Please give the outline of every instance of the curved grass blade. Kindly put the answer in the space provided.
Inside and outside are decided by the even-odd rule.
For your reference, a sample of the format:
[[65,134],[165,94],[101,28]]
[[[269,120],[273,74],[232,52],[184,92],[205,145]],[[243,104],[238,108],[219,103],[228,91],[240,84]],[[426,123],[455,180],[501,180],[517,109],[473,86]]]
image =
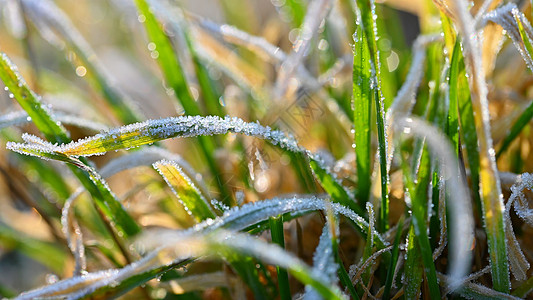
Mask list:
[[369,51],[364,30],[358,26],[354,35],[354,40],[355,44],[354,51],[353,74],[353,98],[354,112],[355,146],[357,173],[358,184],[356,197],[363,206],[368,200],[370,195],[371,177],[371,116],[372,100],[371,81],[372,71]]
[[36,137],[26,135],[22,136],[33,145],[25,149],[27,154],[67,162],[80,167],[71,169],[81,182],[94,198],[97,205],[104,213],[109,220],[113,220],[118,231],[126,235],[126,237],[136,234],[140,231],[139,227],[118,201],[108,188],[107,186],[95,172],[90,173],[84,172],[91,169],[85,159],[76,160],[57,152],[51,151],[47,147],[53,143],[58,144],[70,142],[67,132],[61,124],[57,122],[52,114],[40,101],[40,97],[30,90],[23,79],[18,73],[16,68],[5,54],[2,54],[0,58],[0,78],[11,92],[16,100],[32,119],[34,123],[37,127],[51,143],[45,142]]
[[[156,18],[146,0],[136,0],[135,2],[140,14],[145,17],[145,27],[149,38],[155,46],[158,54],[157,60],[167,83],[174,91],[176,96],[187,115],[201,115],[202,113],[196,101],[191,94],[181,65],[170,40],[163,30],[161,25]],[[208,137],[199,136],[198,140],[204,156],[212,172],[216,179],[223,201],[227,204],[231,203],[231,194],[223,183],[220,170],[213,156],[216,148],[214,140]]]
[[26,144],[8,143],[8,148],[20,152],[29,151],[28,154],[49,156],[63,160],[65,159],[61,154],[68,156],[87,156],[104,154],[109,151],[136,147],[170,138],[225,134],[229,132],[239,133],[265,139],[270,143],[309,160],[312,169],[325,190],[331,193],[333,200],[346,206],[360,213],[361,211],[352,199],[350,195],[321,162],[320,158],[299,146],[294,138],[289,137],[280,131],[272,130],[268,127],[264,127],[256,123],[248,123],[236,117],[228,117],[222,118],[214,116],[203,117],[199,116],[184,116],[155,120],[151,120],[140,123],[132,124],[110,130],[82,140],[64,145],[52,145],[37,138],[30,140]]
[[153,164],[154,168],[160,173],[172,190],[180,200],[188,212],[198,221],[202,221],[209,218],[213,218],[216,216],[209,206],[206,200],[190,179],[175,162],[163,160]]

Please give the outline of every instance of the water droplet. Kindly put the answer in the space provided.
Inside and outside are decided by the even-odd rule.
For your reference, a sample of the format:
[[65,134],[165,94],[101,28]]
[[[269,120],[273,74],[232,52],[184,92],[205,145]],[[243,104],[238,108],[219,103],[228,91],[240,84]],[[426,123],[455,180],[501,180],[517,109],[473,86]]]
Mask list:
[[75,71],[77,76],[82,77],[86,76],[87,70],[86,68],[82,66],[78,66]]

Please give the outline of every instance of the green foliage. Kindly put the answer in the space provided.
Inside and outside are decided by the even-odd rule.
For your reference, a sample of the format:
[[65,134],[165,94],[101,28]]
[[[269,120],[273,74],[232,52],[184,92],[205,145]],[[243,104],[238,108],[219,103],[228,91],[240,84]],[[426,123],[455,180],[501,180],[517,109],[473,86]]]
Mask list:
[[[524,14],[513,4],[467,8],[460,2],[447,6],[443,1],[423,1],[417,14],[423,32],[410,48],[412,30],[393,4],[372,1],[291,0],[260,4],[247,0],[222,0],[208,8],[228,24],[219,24],[196,14],[199,8],[171,1],[137,0],[133,3],[81,1],[76,3],[23,0],[5,5],[6,22],[0,48],[0,79],[5,86],[5,99],[0,99],[0,140],[5,151],[0,151],[0,256],[14,251],[44,268],[23,281],[23,288],[13,287],[0,275],[0,295],[25,299],[53,297],[103,299],[119,297],[153,299],[290,299],[295,297],[332,299],[403,298],[435,299],[453,297],[496,299],[531,296],[533,282],[526,253],[531,227],[530,192],[533,188],[533,177],[508,172],[533,169],[529,152],[531,141],[528,127],[533,115],[533,105],[522,100],[531,98],[531,83],[518,59],[533,70],[533,29]],[[505,43],[493,23],[501,25],[514,43]],[[474,39],[474,29],[485,29],[483,41]],[[500,191],[506,188],[511,195],[505,206]],[[517,47],[522,57],[506,55],[512,47]],[[57,282],[33,281],[45,277],[58,276]],[[10,270],[19,264],[0,260]],[[139,111],[130,102],[130,98],[138,100]]]

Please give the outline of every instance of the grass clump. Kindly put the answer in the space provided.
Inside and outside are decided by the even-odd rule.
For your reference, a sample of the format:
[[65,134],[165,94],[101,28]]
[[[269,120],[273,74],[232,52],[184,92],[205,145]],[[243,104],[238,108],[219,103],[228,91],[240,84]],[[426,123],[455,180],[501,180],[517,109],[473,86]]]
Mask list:
[[[463,1],[408,1],[408,5],[376,3],[372,0],[340,1],[323,0],[256,3],[246,0],[221,0],[200,15],[198,3],[187,6],[168,0],[54,2],[50,0],[21,0],[2,3],[6,16],[0,56],[0,78],[6,90],[1,101],[0,136],[3,146],[0,152],[0,267],[0,295],[30,300],[35,298],[264,299],[468,298],[510,299],[531,297],[533,278],[529,263],[533,260],[531,194],[533,183],[530,146],[532,47],[531,4],[515,5],[484,0],[468,8]],[[406,13],[404,7],[419,7]]]

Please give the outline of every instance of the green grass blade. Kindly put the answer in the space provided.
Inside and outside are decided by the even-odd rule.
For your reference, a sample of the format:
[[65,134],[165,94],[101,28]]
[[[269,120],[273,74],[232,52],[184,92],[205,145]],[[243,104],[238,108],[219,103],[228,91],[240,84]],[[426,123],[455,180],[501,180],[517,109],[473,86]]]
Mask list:
[[437,279],[435,265],[433,261],[432,250],[427,232],[428,223],[426,222],[427,218],[427,189],[430,184],[431,174],[431,163],[428,151],[426,150],[422,155],[421,164],[418,181],[412,200],[412,210],[413,214],[412,222],[414,230],[418,240],[426,277],[428,282],[430,295],[431,299],[440,299],[440,290]]
[[460,135],[465,146],[468,161],[470,169],[470,182],[475,205],[478,212],[482,214],[480,191],[480,161],[478,145],[478,138],[476,130],[476,126],[474,120],[474,114],[467,79],[465,75],[466,73],[461,51],[461,45],[457,41],[452,55],[451,68],[455,68],[454,65],[459,64],[458,74],[450,74],[450,97],[454,94],[456,94],[459,112],[460,126]]
[[372,71],[370,61],[370,55],[364,32],[360,26],[356,28],[354,43],[355,42],[354,52],[353,73],[353,96],[354,112],[355,146],[357,173],[358,185],[356,197],[362,206],[368,201],[370,195],[371,177],[371,114],[372,100],[371,81]]
[[487,246],[490,257],[492,284],[495,290],[505,293],[509,293],[510,283],[509,266],[504,228],[502,191],[494,151],[490,128],[490,118],[488,112],[488,95],[487,84],[482,66],[482,46],[477,38],[472,38],[475,34],[475,29],[472,25],[473,19],[465,2],[455,1],[459,18],[456,18],[456,25],[463,36],[462,43],[465,50],[465,65],[469,65],[467,69],[469,78],[471,100],[474,113],[474,119],[478,136],[480,167],[480,183],[484,226],[487,236]]
[[[427,232],[427,202],[428,188],[432,174],[431,169],[431,162],[429,152],[426,148],[422,154],[420,166],[418,173],[418,178],[416,186],[411,178],[407,164],[405,159],[403,159],[402,168],[404,171],[405,184],[411,196],[412,224],[412,230],[416,237],[418,248],[412,248],[411,251],[415,251],[410,255],[415,256],[420,255],[429,287],[429,292],[432,299],[440,299],[440,288],[438,284],[435,266],[432,255],[433,253]],[[416,275],[416,266],[413,264],[413,276]]]
[[215,214],[211,209],[206,200],[190,179],[175,162],[167,161],[160,161],[153,164],[154,168],[160,173],[172,190],[180,200],[188,212],[198,221],[202,221],[209,218],[215,218]]
[[514,140],[519,136],[522,131],[529,123],[533,117],[533,101],[522,113],[516,121],[512,126],[508,133],[502,142],[500,147],[496,155],[497,159],[506,151]]
[[[274,217],[269,219],[271,232],[272,242],[284,249],[285,247],[284,235],[283,226],[283,216]],[[281,300],[288,300],[292,299],[290,289],[288,274],[286,270],[276,265],[276,272],[277,270],[279,292]]]
[[[460,45],[457,41],[453,49],[453,50],[449,72],[449,104],[447,120],[446,133],[450,140],[457,156],[459,153],[459,122],[458,99],[462,98],[466,96],[468,99],[468,91],[465,91],[466,87],[465,86],[460,84],[460,75],[465,75],[460,72]],[[462,84],[466,82],[461,81]]]
[[389,200],[389,177],[387,167],[387,147],[386,143],[384,117],[385,110],[383,95],[381,88],[381,65],[376,33],[377,33],[376,17],[377,19],[375,4],[373,0],[356,0],[361,13],[361,26],[363,27],[366,37],[371,60],[373,64],[375,77],[373,83],[372,93],[375,104],[378,136],[378,147],[380,163],[381,193],[382,198],[378,223],[378,229],[382,232],[388,230]]
[[[161,25],[156,18],[146,0],[136,0],[135,2],[139,11],[145,18],[144,24],[150,40],[155,46],[155,51],[158,53],[157,60],[162,71],[168,86],[172,88],[187,115],[201,115],[202,113],[196,101],[191,94],[181,65],[169,38],[165,33]],[[227,188],[223,183],[218,166],[213,156],[216,146],[213,139],[206,137],[198,137],[201,149],[216,180],[219,189],[223,200],[226,204],[230,204],[232,199],[231,194]]]

